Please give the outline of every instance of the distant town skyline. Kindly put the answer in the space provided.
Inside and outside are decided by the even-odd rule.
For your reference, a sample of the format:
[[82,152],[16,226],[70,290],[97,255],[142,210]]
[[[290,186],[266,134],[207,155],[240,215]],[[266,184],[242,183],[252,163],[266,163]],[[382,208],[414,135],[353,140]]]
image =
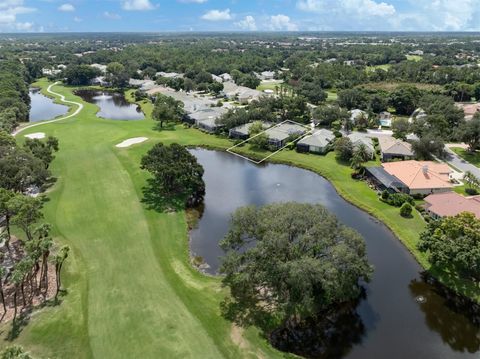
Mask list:
[[215,0],[74,0],[67,1],[48,0],[0,0],[0,32],[119,32],[204,31],[480,31],[480,0],[387,0],[383,1],[369,0],[232,0],[225,1]]

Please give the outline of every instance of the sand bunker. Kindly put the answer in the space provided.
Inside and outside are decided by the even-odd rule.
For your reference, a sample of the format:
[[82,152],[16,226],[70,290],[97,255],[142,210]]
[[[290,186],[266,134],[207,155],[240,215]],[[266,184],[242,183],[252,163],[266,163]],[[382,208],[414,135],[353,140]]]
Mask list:
[[45,138],[45,133],[41,132],[36,132],[38,133],[34,133],[26,135],[24,136],[31,139],[41,139]]
[[131,138],[124,141],[116,145],[116,147],[121,148],[125,148],[135,144],[141,143],[149,139],[145,137],[137,137],[135,138]]

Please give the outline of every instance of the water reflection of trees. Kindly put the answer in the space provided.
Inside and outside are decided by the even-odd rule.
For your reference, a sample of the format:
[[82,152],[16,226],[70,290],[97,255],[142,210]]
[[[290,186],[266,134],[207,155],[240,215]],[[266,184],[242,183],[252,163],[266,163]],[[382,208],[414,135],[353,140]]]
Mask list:
[[432,285],[422,280],[413,280],[409,286],[412,295],[416,298],[422,297],[423,301],[418,304],[425,315],[425,320],[429,328],[440,334],[443,341],[449,345],[454,351],[476,353],[480,348],[480,328],[468,319],[474,313],[462,313],[462,310],[466,312],[469,308],[460,308],[455,298],[449,298],[447,293],[442,293],[441,297]]
[[354,345],[361,343],[366,331],[361,318],[356,311],[358,301],[332,310],[332,311],[307,320],[294,327],[282,327],[273,331],[270,336],[270,340],[273,346],[282,351],[296,354],[308,358],[315,358],[334,359],[341,358],[347,355]]

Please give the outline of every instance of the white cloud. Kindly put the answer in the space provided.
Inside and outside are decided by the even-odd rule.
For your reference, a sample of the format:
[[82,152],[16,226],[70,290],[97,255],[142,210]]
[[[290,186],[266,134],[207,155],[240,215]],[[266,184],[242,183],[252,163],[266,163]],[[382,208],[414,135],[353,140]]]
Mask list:
[[269,22],[268,26],[270,30],[277,31],[296,31],[298,30],[298,26],[294,23],[291,20],[289,16],[281,14],[277,14],[279,15],[274,15],[269,17]]
[[75,11],[75,7],[72,4],[66,3],[58,7],[58,10],[64,12],[71,12]]
[[383,17],[387,16],[391,16],[395,14],[396,10],[394,6],[390,4],[383,2],[376,2],[372,0],[341,0],[340,5],[347,11],[351,13],[362,17],[379,16]]
[[[453,31],[476,30],[480,29],[480,0],[457,0],[453,1],[447,0],[435,0],[431,1],[421,0],[417,0],[411,4],[412,9],[402,17],[405,19],[418,18],[418,23],[417,28],[440,31]],[[401,23],[405,24],[405,20]]]
[[177,0],[178,2],[183,3],[191,3],[202,4],[207,2],[209,0]]
[[73,21],[79,23],[83,21],[83,19],[79,17],[75,16],[73,20],[75,20]]
[[257,29],[256,21],[255,20],[253,16],[247,15],[244,19],[237,22],[235,22],[235,26],[243,30],[256,31]]
[[396,10],[394,6],[385,2],[377,2],[373,0],[340,0],[336,1],[328,0],[299,0],[296,4],[298,9],[303,11],[328,15],[351,15],[359,17],[382,16],[390,16],[395,14]]
[[314,17],[303,19],[301,24],[306,28],[311,28],[341,30],[392,30],[415,31],[471,31],[480,30],[480,0],[402,0],[402,6],[394,7],[394,0],[296,0],[296,9],[316,15]]
[[16,30],[21,31],[32,31],[34,26],[34,24],[30,22],[22,22],[24,23],[19,22],[21,23],[16,23],[15,26]]
[[5,0],[0,2],[0,31],[31,31],[34,25],[30,22],[17,22],[17,16],[19,15],[31,13],[36,11],[36,9],[31,7],[26,7],[23,0]]
[[152,4],[150,0],[124,0],[122,3],[122,7],[124,10],[131,11],[142,11],[151,10],[155,9],[155,5]]
[[105,11],[103,14],[104,17],[111,20],[120,20],[121,18],[121,16],[119,14],[115,13],[110,13],[112,12]]
[[202,14],[201,19],[209,21],[223,21],[230,20],[233,18],[231,12],[230,14],[230,9],[226,9],[224,10],[211,10],[207,12],[203,15]]

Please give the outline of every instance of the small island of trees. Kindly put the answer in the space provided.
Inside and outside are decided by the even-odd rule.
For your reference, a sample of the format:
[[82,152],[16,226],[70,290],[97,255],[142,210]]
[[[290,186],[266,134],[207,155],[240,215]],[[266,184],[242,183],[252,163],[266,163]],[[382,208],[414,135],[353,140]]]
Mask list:
[[[320,205],[292,203],[277,203],[258,208],[253,206],[240,208],[233,214],[229,230],[220,245],[226,253],[220,271],[223,276],[222,284],[230,289],[230,294],[221,305],[225,316],[240,325],[257,325],[269,336],[280,327],[285,328],[290,332],[312,318],[321,322],[328,316],[330,321],[334,322],[341,307],[347,303],[354,302],[361,294],[360,282],[369,280],[372,270],[367,260],[365,242],[357,232],[343,225],[327,209]],[[336,330],[333,323],[329,330]]]

